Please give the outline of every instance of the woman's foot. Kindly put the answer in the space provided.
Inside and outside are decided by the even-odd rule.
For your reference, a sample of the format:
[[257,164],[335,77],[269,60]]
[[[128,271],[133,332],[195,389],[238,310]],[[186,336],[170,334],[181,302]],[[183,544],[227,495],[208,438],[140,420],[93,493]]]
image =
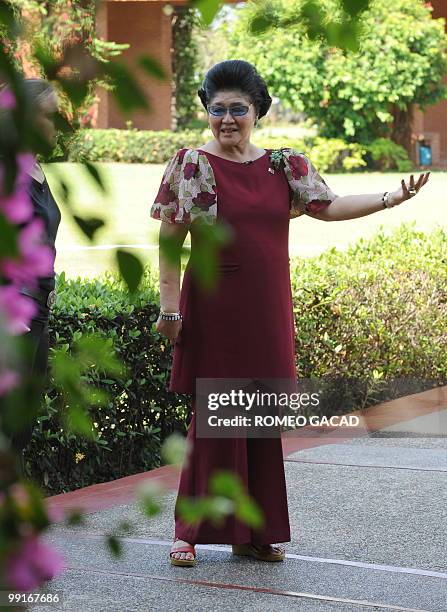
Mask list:
[[232,545],[232,551],[234,555],[241,556],[250,556],[256,559],[266,561],[283,561],[285,557],[285,548],[277,544],[258,545],[247,543],[248,544]]
[[175,538],[175,539],[171,548],[170,555],[171,564],[179,566],[193,566],[197,563],[195,552],[194,545],[182,540]]

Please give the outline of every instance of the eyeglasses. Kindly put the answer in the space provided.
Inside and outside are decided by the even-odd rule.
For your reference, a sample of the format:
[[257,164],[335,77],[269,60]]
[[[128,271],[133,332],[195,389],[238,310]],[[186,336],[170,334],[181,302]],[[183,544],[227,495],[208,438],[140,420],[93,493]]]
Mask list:
[[238,116],[243,116],[247,114],[249,109],[251,102],[249,106],[243,105],[235,105],[228,108],[220,105],[212,105],[207,107],[208,112],[212,115],[217,117],[221,117],[225,116],[228,110],[232,117]]

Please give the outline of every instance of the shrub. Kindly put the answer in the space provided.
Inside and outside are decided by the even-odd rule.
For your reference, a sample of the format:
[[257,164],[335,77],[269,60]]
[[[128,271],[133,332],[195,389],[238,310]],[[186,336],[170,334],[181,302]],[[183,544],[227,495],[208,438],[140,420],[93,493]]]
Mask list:
[[128,376],[123,379],[111,379],[92,368],[84,375],[86,381],[108,391],[110,398],[105,406],[91,406],[90,413],[99,437],[97,443],[69,434],[61,426],[57,413],[63,406],[64,399],[60,391],[51,384],[47,394],[44,414],[35,430],[28,452],[33,477],[42,481],[48,492],[58,492],[109,480],[160,466],[160,442],[176,429],[184,432],[188,413],[187,400],[166,391],[170,364],[170,344],[151,329],[159,312],[158,297],[153,274],[147,270],[144,286],[135,298],[131,298],[121,282],[112,276],[99,280],[76,279],[67,281],[62,273],[57,279],[58,301],[52,312],[50,324],[52,345],[68,351],[74,340],[92,332],[99,333],[112,340],[115,350],[128,369]]
[[[80,130],[71,140],[68,146],[68,161],[81,161],[85,159],[96,162],[158,163],[163,164],[181,147],[197,148],[213,137],[209,130],[160,131],[118,130],[113,129],[103,130],[89,130]],[[320,172],[347,172],[360,169],[367,165],[362,156],[367,152],[361,145],[345,142],[340,139],[328,139],[320,137],[299,139],[285,136],[272,136],[269,130],[260,129],[255,132],[254,143],[262,148],[271,148],[290,147],[307,154]]]
[[71,140],[68,147],[68,161],[81,161],[85,159],[95,162],[156,163],[163,163],[173,156],[178,149],[185,147],[195,148],[205,143],[202,130],[192,130],[177,132],[169,130],[152,131],[132,129],[128,130],[112,129],[96,129],[94,130],[80,130]]
[[393,378],[447,379],[447,234],[441,227],[429,234],[416,231],[409,225],[404,224],[388,236],[382,228],[369,242],[361,240],[344,252],[331,249],[317,258],[296,260],[291,268],[292,287],[298,332],[296,343],[299,376],[337,376],[372,377],[374,370],[380,377]]
[[335,138],[330,139],[318,137],[314,141],[312,147],[309,152],[309,156],[320,172],[349,172],[363,168],[367,165],[363,157],[366,153],[365,149],[362,145],[351,143],[347,143],[341,139]]
[[[447,383],[447,233],[440,228],[428,235],[404,225],[389,236],[381,231],[368,242],[361,240],[346,252],[333,249],[311,259],[296,258],[291,261],[291,275],[296,329],[297,376],[301,378],[315,378],[335,381],[327,387],[332,412],[344,412],[393,397]],[[170,373],[171,353],[169,342],[154,331],[153,325],[158,315],[158,289],[155,274],[148,270],[143,287],[133,299],[113,276],[98,280],[66,280],[63,274],[58,277],[58,303],[51,316],[51,343],[68,349],[75,338],[90,332],[99,332],[111,339],[119,356],[127,366],[130,375],[124,380],[110,379],[93,370],[86,373],[86,380],[110,391],[108,406],[90,408],[100,439],[96,444],[66,433],[60,425],[55,408],[64,404],[60,392],[51,385],[47,393],[45,411],[36,428],[27,455],[35,478],[43,481],[48,491],[59,492],[147,470],[160,464],[159,450],[161,441],[174,430],[185,431],[189,415],[189,398],[166,391]],[[351,381],[361,381],[360,389]],[[396,387],[395,379],[404,379]]]
[[367,148],[372,160],[371,164],[373,168],[381,171],[396,170],[399,172],[408,172],[412,170],[413,165],[405,148],[395,143],[391,140],[386,138],[378,138],[368,145]]

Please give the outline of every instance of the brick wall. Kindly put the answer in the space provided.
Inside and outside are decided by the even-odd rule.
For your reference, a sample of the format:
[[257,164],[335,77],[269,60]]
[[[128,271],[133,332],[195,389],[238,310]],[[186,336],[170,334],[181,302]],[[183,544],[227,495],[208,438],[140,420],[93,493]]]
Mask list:
[[[419,111],[415,115],[415,120],[413,123],[413,131],[417,134],[424,134],[431,141],[433,158],[433,165],[438,165],[447,166],[447,100],[443,100],[435,105],[428,107],[424,113]],[[432,17],[435,19],[443,17],[447,21],[447,0],[432,0],[431,3],[433,7]],[[444,81],[447,85],[447,74]]]
[[[114,100],[106,92],[99,90],[100,99],[98,117],[98,127],[126,128],[126,119],[131,119],[136,128],[156,130],[171,128],[171,82],[169,77],[171,73],[171,18],[163,13],[161,3],[137,1],[122,2],[103,2],[101,10],[98,15],[97,26],[98,35],[118,43],[130,43],[131,47],[118,58],[132,67],[132,72],[138,76],[138,82],[143,89],[151,106],[151,110],[134,112],[128,118],[124,117],[115,104]],[[165,81],[157,81],[140,70],[135,70],[136,59],[143,54],[148,54],[159,61],[164,68],[169,78]]]

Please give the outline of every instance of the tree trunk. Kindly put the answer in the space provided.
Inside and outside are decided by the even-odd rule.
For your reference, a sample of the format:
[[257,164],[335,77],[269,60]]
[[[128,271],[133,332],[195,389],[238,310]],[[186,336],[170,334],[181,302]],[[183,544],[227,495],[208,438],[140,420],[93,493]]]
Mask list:
[[391,137],[394,142],[404,147],[408,152],[411,157],[411,139],[414,107],[411,103],[408,108],[404,110],[399,108],[394,104],[392,109],[393,119],[392,133]]

